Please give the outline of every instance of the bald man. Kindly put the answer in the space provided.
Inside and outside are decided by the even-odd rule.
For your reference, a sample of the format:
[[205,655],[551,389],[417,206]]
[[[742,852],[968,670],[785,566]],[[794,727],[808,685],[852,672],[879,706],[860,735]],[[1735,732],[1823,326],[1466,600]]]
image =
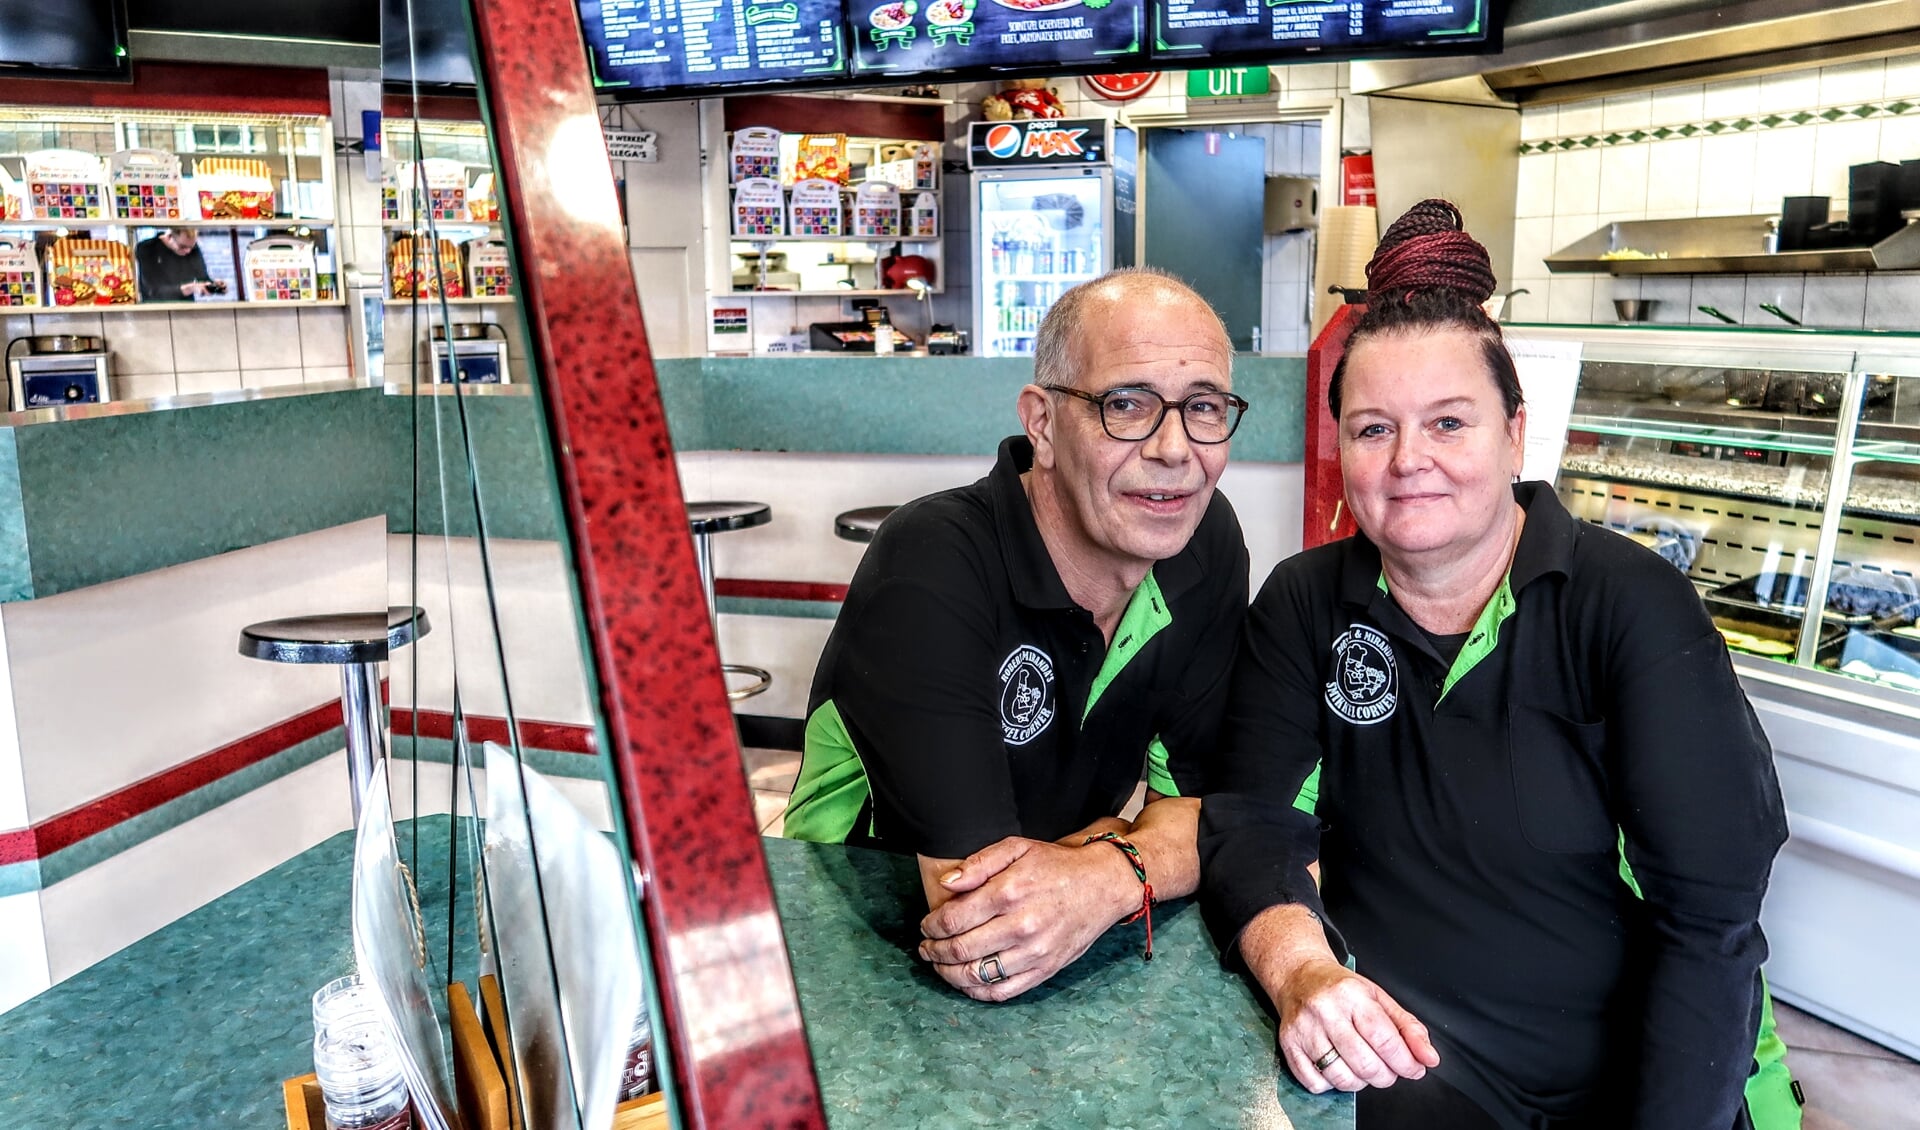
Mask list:
[[[1233,508],[1215,489],[1246,402],[1231,393],[1231,344],[1219,319],[1199,295],[1163,272],[1129,268],[1071,289],[1052,307],[1037,333],[1034,380],[1017,397],[1023,434],[1006,439],[987,478],[901,506],[882,526],[857,572],[812,684],[802,766],[785,820],[786,836],[914,853],[929,906],[918,955],[959,991],[980,1000],[1007,1000],[1043,982],[1084,953],[1106,930],[1151,913],[1150,901],[1187,895],[1196,887],[1197,789],[1218,728],[1248,593],[1248,557]],[[1146,804],[1132,821],[1121,818],[1143,780]]]

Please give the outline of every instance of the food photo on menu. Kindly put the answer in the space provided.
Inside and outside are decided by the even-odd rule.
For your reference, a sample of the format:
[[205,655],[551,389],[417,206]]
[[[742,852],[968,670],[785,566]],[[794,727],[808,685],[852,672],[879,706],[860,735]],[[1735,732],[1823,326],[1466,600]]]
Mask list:
[[1005,69],[1066,64],[1123,65],[1143,57],[1144,0],[890,0],[876,4],[868,0],[854,0],[850,7],[854,73],[903,73],[992,67]]

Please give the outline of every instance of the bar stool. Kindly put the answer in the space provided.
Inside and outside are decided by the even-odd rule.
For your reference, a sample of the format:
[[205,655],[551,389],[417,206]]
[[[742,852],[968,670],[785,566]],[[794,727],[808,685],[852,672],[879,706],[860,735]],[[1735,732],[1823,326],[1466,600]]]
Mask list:
[[238,650],[242,655],[263,661],[299,664],[330,664],[339,666],[342,685],[342,707],[354,824],[359,824],[362,798],[377,759],[385,755],[384,728],[380,719],[379,663],[431,630],[424,609],[412,606],[391,606],[384,612],[335,613],[278,619],[252,624],[241,630]]
[[[716,644],[718,636],[717,607],[715,600],[715,574],[712,556],[711,537],[715,534],[765,525],[771,522],[771,507],[763,503],[738,501],[687,502],[690,529],[693,536],[702,588],[714,625]],[[729,686],[727,693],[730,701],[739,701],[764,692],[770,685],[772,677],[770,671],[752,666],[722,663],[723,676],[746,676],[753,681],[740,687]]]
[[837,515],[835,519],[835,534],[842,539],[862,543],[871,543],[880,525],[898,507],[894,506],[875,506],[850,510]]

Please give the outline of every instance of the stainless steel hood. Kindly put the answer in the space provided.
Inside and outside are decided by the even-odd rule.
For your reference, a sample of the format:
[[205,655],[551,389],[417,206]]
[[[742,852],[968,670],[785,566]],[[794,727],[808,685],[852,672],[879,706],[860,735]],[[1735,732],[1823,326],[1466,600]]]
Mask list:
[[1354,92],[1477,104],[1537,104],[1579,100],[1673,84],[1743,76],[1920,52],[1920,0],[1753,0],[1716,4],[1705,0],[1622,0],[1567,13],[1568,0],[1511,0],[1501,53],[1491,56],[1352,63],[1351,85]]

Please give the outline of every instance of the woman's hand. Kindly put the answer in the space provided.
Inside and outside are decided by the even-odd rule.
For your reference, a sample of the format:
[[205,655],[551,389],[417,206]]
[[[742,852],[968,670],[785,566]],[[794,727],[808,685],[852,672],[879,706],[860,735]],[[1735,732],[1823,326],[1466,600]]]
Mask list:
[[1329,957],[1299,963],[1275,997],[1282,1014],[1277,1046],[1297,1079],[1309,1092],[1320,1093],[1330,1089],[1352,1092],[1368,1087],[1387,1087],[1400,1078],[1419,1079],[1440,1060],[1424,1025],[1371,981],[1353,972]]

